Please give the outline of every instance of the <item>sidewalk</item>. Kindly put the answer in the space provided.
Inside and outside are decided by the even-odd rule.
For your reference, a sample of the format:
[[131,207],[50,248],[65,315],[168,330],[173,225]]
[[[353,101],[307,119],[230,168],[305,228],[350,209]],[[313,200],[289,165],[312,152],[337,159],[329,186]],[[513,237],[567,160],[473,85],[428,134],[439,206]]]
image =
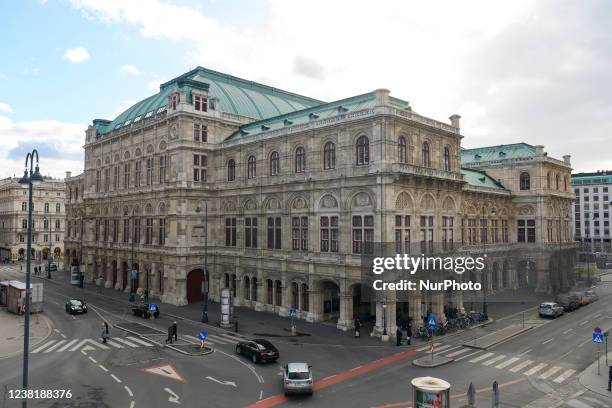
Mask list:
[[[600,368],[600,375],[597,374],[597,360],[593,364],[583,371],[579,378],[580,383],[585,387],[591,391],[606,397],[612,399],[612,392],[607,390],[609,368],[606,366],[605,355],[605,351],[599,360]],[[608,352],[608,364],[612,366],[612,352]]]
[[[0,360],[23,353],[24,333],[24,315],[18,316],[7,311],[6,308],[0,308],[0,326],[2,330],[0,333]],[[51,323],[47,317],[40,313],[30,315],[30,350],[43,341],[52,333],[52,328]]]

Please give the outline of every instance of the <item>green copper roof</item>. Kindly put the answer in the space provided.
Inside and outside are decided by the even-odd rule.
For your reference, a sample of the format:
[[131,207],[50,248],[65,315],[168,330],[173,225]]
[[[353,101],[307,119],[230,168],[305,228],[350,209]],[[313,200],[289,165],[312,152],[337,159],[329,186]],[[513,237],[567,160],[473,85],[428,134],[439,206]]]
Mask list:
[[597,171],[599,172],[585,173],[580,173],[572,174],[571,177],[572,185],[576,186],[577,185],[603,184],[612,184],[612,171]]
[[483,187],[501,190],[506,190],[503,185],[486,174],[485,172],[477,170],[462,168],[461,170],[464,179],[469,185],[479,187]]
[[[324,103],[324,102],[261,84],[211,70],[201,67],[197,68],[161,85],[159,92],[137,103],[122,113],[111,122],[97,119],[93,126],[98,129],[98,134],[103,134],[162,112],[166,108],[168,96],[177,89],[185,90],[189,96],[191,89],[207,89],[210,98],[215,97],[219,100],[217,109],[221,111],[260,120],[304,109]],[[187,100],[191,101],[190,95]]]
[[466,149],[461,149],[461,163],[465,165],[473,163],[499,160],[521,158],[526,158],[535,156],[535,147],[525,143],[517,143],[515,144],[503,145]]
[[364,109],[372,108],[375,106],[376,98],[375,93],[373,92],[344,99],[281,115],[241,126],[239,130],[229,136],[226,140],[234,140],[242,138],[250,137],[267,132],[289,127],[306,123],[313,120],[326,119]]

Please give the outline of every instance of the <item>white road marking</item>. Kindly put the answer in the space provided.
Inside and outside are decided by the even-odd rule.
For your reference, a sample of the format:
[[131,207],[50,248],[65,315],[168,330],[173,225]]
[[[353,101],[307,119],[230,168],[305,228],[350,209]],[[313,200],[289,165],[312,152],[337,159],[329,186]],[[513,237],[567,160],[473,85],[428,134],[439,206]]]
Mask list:
[[572,331],[573,331],[573,329],[569,329],[565,331],[564,330],[563,334],[566,334]]
[[260,390],[259,399],[260,401],[262,398],[263,394],[263,390]]
[[498,361],[501,360],[507,356],[504,355],[500,355],[493,358],[482,363],[483,366],[489,366]]
[[134,408],[135,404],[135,402],[133,401],[131,401],[130,406],[130,408]]
[[571,369],[568,369],[562,374],[553,380],[556,383],[561,383],[575,373],[575,370]]
[[470,351],[473,349],[464,348],[463,349],[456,351],[452,353],[445,355],[448,357],[454,357],[464,353],[468,351]]
[[44,353],[46,353],[50,352],[54,350],[66,342],[66,340],[61,340],[54,345],[44,351]]
[[89,356],[87,357],[95,364],[97,364],[97,362],[93,357]]
[[126,385],[124,385],[125,390],[126,390],[130,397],[133,397],[133,394],[130,388]]
[[524,375],[529,376],[530,376],[537,373],[537,372],[541,370],[549,364],[543,363],[541,363],[533,367],[527,371],[523,373]]
[[146,342],[138,338],[131,336],[126,336],[132,341],[141,344],[141,345],[149,347],[153,345],[151,344]]
[[551,338],[547,340],[542,343],[543,345],[548,343],[554,340],[554,338]]
[[464,356],[458,357],[460,358],[455,359],[455,361],[459,361],[463,359],[467,358],[482,352],[482,350],[478,350],[478,351],[468,354]]
[[118,342],[122,343],[130,347],[135,348],[139,347],[138,345],[122,338],[116,337],[113,339]]
[[[230,344],[230,342],[229,341],[224,339],[220,339],[217,337],[213,335],[208,335],[206,341],[209,341],[209,339],[212,339],[213,342],[223,344]],[[198,341],[199,343],[199,338]]]
[[[427,344],[429,345],[416,349],[416,351],[422,351],[429,350],[430,348],[430,344]],[[437,347],[443,343],[434,343],[434,348]]]
[[57,352],[62,352],[69,348],[71,346],[79,340],[80,339],[76,338],[65,344],[64,346],[57,350]]
[[48,342],[39,347],[31,352],[32,353],[37,353],[56,342],[56,340],[52,340]]
[[601,313],[597,313],[599,314],[596,314],[591,317],[596,318],[602,315],[601,314]]
[[582,326],[588,323],[590,321],[587,320],[585,321],[583,321],[583,322],[578,325],[581,326]]
[[121,383],[122,381],[117,377],[113,374],[110,374],[110,375],[116,382]]
[[551,368],[538,377],[540,379],[546,379],[549,377],[562,369],[562,367],[556,366],[555,366]]
[[486,354],[479,356],[471,360],[468,361],[471,363],[475,363],[490,357],[494,355],[494,353],[486,353]]
[[518,356],[522,356],[532,351],[532,349],[529,349],[519,354]]
[[440,352],[447,349],[453,347],[450,345],[444,345],[438,348],[435,348],[434,346],[434,352]]
[[513,367],[508,371],[513,372],[517,372],[522,369],[532,364],[534,362],[530,360],[526,360]]
[[110,340],[107,340],[107,344],[108,344],[114,347],[120,349],[121,349],[125,348],[121,345]]
[[109,370],[102,365],[100,364],[98,365],[103,371],[108,372],[108,371]]
[[519,360],[519,358],[517,357],[513,357],[495,366],[495,368],[500,369],[502,369],[510,365]]

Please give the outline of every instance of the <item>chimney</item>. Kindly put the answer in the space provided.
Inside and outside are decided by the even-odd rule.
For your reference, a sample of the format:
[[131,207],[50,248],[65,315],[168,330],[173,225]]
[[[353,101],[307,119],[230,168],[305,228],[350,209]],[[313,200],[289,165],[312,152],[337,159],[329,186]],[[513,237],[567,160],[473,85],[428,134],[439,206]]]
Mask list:
[[376,106],[381,106],[388,105],[388,100],[390,92],[388,89],[381,88],[374,91],[374,92],[376,96]]
[[451,122],[451,126],[456,127],[454,128],[460,129],[460,122],[461,116],[457,114],[454,114],[449,117],[449,118]]
[[566,164],[570,165],[570,163],[571,155],[565,155],[564,154],[563,159],[565,163]]
[[71,176],[71,171],[66,171],[66,179],[70,178]]
[[535,148],[535,155],[538,157],[540,157],[544,155],[544,146],[542,145],[536,145]]

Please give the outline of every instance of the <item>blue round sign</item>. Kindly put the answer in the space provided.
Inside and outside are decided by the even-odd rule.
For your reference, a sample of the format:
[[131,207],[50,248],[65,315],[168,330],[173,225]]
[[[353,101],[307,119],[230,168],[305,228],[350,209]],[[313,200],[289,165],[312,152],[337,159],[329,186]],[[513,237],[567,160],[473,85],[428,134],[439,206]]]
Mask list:
[[598,334],[602,332],[601,328],[599,327],[595,327],[594,329],[594,333],[598,333]]

